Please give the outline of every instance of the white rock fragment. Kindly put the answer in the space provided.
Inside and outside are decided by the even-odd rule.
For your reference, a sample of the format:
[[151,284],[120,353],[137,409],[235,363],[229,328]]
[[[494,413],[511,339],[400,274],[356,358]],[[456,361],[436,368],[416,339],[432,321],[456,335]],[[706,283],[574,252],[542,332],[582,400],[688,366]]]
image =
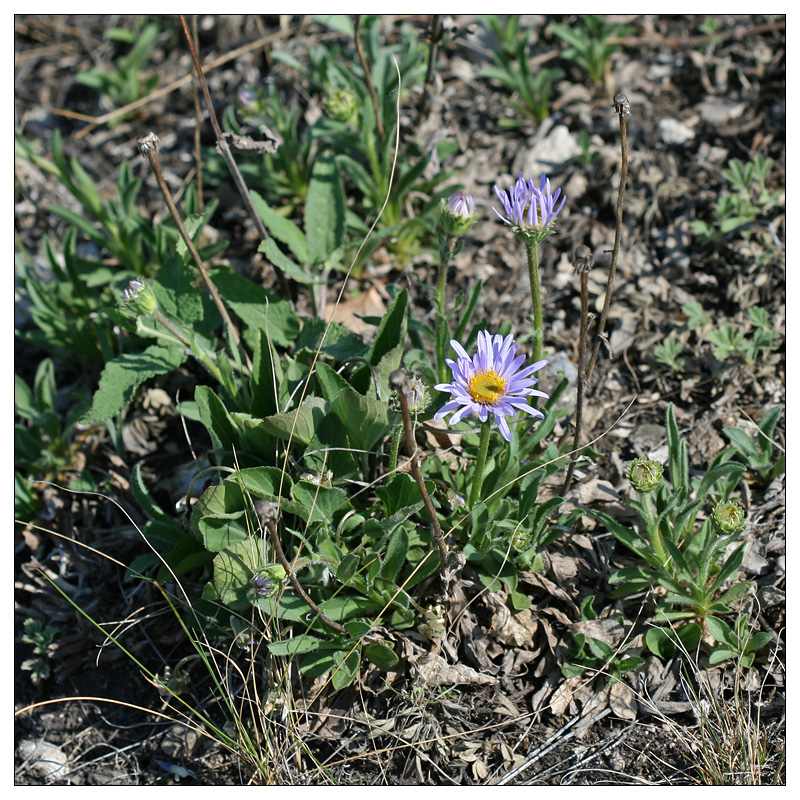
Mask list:
[[692,127],[685,123],[673,118],[663,118],[657,124],[657,128],[660,139],[666,144],[671,145],[682,145],[691,140],[695,137],[695,133]]

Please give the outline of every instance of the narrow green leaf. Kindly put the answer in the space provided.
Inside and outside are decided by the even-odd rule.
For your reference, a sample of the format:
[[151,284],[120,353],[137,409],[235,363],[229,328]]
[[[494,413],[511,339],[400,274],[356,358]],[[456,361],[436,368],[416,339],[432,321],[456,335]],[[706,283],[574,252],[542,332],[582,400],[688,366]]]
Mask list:
[[402,526],[394,534],[390,536],[387,549],[386,554],[382,562],[380,573],[382,577],[391,582],[395,582],[405,562],[409,544],[408,536]]
[[144,482],[142,475],[142,465],[140,461],[134,466],[131,479],[131,487],[135,498],[146,515],[152,520],[157,520],[169,523],[174,523],[173,519],[166,513],[161,508],[153,499],[148,490]]
[[195,399],[198,405],[201,419],[209,434],[215,449],[230,452],[234,447],[239,445],[239,430],[224,404],[212,389],[206,386],[198,386],[195,391]]
[[257,192],[251,190],[250,194],[255,208],[268,230],[275,239],[287,245],[295,257],[301,264],[306,265],[310,263],[308,248],[305,236],[300,228],[293,222],[275,212]]

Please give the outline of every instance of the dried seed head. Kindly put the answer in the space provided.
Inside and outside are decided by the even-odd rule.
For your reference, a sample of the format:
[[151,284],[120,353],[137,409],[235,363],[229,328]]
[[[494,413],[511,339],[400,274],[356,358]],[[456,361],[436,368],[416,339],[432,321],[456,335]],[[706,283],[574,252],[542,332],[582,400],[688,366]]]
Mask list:
[[139,150],[142,156],[146,157],[150,151],[158,151],[159,141],[158,137],[152,132],[150,132],[144,137],[138,140],[138,144]]
[[276,522],[280,513],[280,507],[278,503],[265,500],[257,500],[254,504],[254,508],[260,522],[263,524],[270,522]]
[[622,92],[618,92],[614,95],[613,102],[613,106],[616,113],[621,115],[624,119],[628,119],[631,115],[631,108],[630,103],[626,95]]
[[580,245],[575,250],[573,256],[573,265],[578,273],[580,272],[591,269],[593,265],[593,257],[591,249],[584,245]]

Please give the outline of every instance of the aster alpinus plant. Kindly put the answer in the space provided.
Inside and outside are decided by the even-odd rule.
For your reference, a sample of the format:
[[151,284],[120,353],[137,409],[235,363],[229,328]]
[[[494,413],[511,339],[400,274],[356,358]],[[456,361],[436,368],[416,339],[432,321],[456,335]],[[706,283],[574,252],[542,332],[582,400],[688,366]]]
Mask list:
[[[624,567],[611,576],[610,583],[619,585],[614,595],[624,597],[659,586],[666,590],[658,605],[656,620],[704,620],[708,614],[730,614],[730,603],[742,597],[750,589],[748,583],[734,583],[726,589],[725,582],[733,578],[743,559],[745,543],[740,542],[730,549],[741,536],[745,523],[744,509],[736,499],[728,499],[744,470],[744,465],[731,461],[732,450],[723,451],[714,459],[701,479],[693,483],[690,479],[686,447],[678,432],[674,409],[670,406],[667,412],[667,431],[669,451],[669,484],[664,479],[663,465],[651,459],[637,459],[629,464],[627,476],[637,498],[629,498],[628,504],[639,516],[637,527],[628,527],[604,512],[592,512],[618,540],[645,562],[646,566],[634,565]],[[714,504],[708,517],[698,524],[698,517],[711,500]]]
[[543,341],[543,318],[540,283],[538,246],[548,236],[554,233],[554,223],[566,201],[566,197],[561,197],[560,203],[561,188],[552,191],[550,181],[543,172],[538,187],[532,179],[525,179],[522,172],[520,177],[507,193],[495,185],[494,190],[502,205],[502,213],[496,208],[492,207],[498,217],[509,226],[515,235],[525,243],[528,269],[530,279],[534,326],[532,358],[537,361],[541,358]]
[[476,414],[481,422],[480,441],[468,504],[470,508],[479,500],[491,431],[491,414],[502,436],[507,442],[511,442],[511,432],[506,417],[516,417],[518,410],[543,419],[544,414],[530,405],[526,399],[536,396],[548,399],[548,394],[532,388],[539,381],[531,375],[547,365],[548,361],[538,361],[524,368],[525,356],[516,354],[519,347],[510,334],[504,338],[498,334],[492,336],[487,330],[478,333],[477,352],[471,357],[457,340],[452,340],[451,345],[458,355],[457,361],[447,359],[446,363],[452,369],[452,382],[439,384],[434,388],[451,393],[451,399],[435,413],[434,418],[438,419],[452,413],[449,424],[455,424],[470,414]]

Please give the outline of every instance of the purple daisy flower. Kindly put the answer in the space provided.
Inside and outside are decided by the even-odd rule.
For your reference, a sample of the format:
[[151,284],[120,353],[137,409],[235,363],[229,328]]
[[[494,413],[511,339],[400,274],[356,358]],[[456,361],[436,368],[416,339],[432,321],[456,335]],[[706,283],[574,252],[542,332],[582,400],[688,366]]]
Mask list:
[[562,197],[559,204],[560,188],[553,193],[549,179],[542,173],[538,188],[532,179],[526,179],[521,172],[520,177],[507,193],[495,185],[494,190],[503,207],[503,213],[492,207],[502,221],[511,227],[518,236],[539,242],[551,232],[550,227],[554,222],[564,205],[567,197]]
[[448,424],[454,425],[470,413],[475,413],[483,423],[487,420],[489,412],[493,414],[501,434],[508,442],[512,439],[506,416],[516,416],[517,410],[542,418],[544,414],[528,404],[525,399],[532,396],[548,398],[547,394],[532,388],[539,380],[530,376],[548,364],[546,359],[521,369],[525,356],[516,356],[518,346],[510,335],[504,338],[498,334],[493,336],[486,331],[478,333],[477,353],[471,358],[459,342],[452,340],[451,344],[458,356],[457,362],[446,358],[446,362],[452,371],[452,383],[436,385],[437,390],[451,392],[452,398],[433,416],[437,420],[454,411]]

